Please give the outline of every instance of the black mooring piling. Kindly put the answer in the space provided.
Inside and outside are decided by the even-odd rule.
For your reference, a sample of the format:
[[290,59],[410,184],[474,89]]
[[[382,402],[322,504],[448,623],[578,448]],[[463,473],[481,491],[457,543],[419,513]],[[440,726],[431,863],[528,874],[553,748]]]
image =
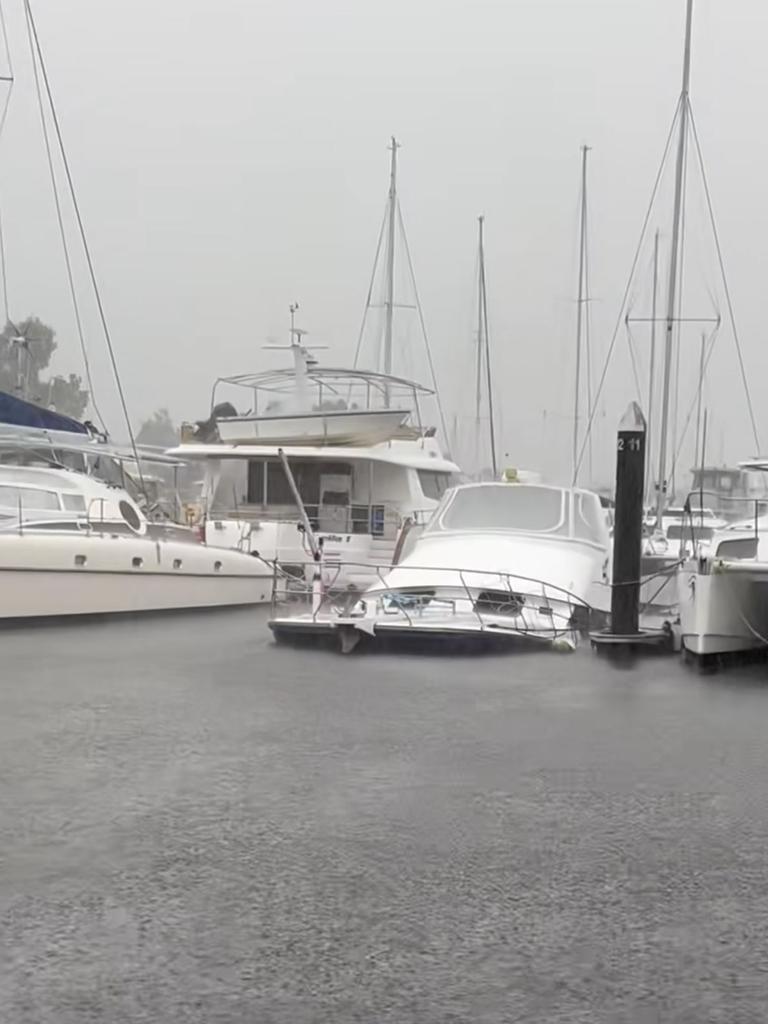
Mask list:
[[632,401],[620,423],[617,438],[616,475],[610,627],[603,631],[590,633],[592,644],[598,651],[603,649],[620,658],[642,647],[655,646],[669,647],[672,639],[669,629],[641,629],[639,619],[640,611],[641,567],[645,462],[646,424],[638,404]]
[[617,438],[612,593],[611,602],[611,633],[626,636],[638,633],[645,468],[645,450],[646,428],[645,420],[638,404],[632,401],[620,423]]

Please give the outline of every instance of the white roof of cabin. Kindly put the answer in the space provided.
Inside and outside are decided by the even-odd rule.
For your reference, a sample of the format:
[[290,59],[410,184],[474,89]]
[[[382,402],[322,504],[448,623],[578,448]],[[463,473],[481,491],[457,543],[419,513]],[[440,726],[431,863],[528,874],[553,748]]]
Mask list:
[[348,446],[290,446],[247,444],[230,445],[224,444],[183,444],[167,451],[167,455],[185,460],[205,460],[260,459],[277,457],[281,447],[289,459],[332,461],[371,461],[436,472],[459,473],[460,469],[456,464],[443,456],[435,440],[429,437],[419,441],[393,441],[368,447]]

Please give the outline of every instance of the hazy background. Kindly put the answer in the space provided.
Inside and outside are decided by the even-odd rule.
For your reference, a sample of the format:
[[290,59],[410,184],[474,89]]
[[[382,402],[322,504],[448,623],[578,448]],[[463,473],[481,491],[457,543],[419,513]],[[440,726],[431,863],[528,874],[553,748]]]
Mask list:
[[[684,0],[389,0],[269,0],[134,0],[128,2],[33,0],[38,26],[134,421],[165,405],[177,420],[205,414],[214,376],[277,364],[280,356],[260,351],[267,339],[286,336],[289,302],[301,302],[300,322],[336,363],[352,360],[387,189],[389,135],[400,140],[400,197],[448,418],[462,409],[471,376],[476,216],[485,213],[490,317],[504,461],[564,476],[569,466],[575,314],[579,146],[590,143],[593,364],[596,377],[611,333],[680,86]],[[768,362],[763,339],[768,165],[766,133],[768,10],[762,0],[696,0],[692,91],[738,320],[762,429],[768,434],[761,393]],[[54,369],[80,369],[32,83],[21,0],[5,0],[16,82],[0,157],[0,183],[8,256],[11,312],[18,318],[34,312],[57,329],[60,345]],[[711,458],[736,459],[754,452],[729,336],[723,333],[719,366],[710,373]],[[594,476],[610,477],[615,422],[633,392],[626,342],[621,334],[598,421]],[[91,301],[84,299],[99,401],[116,434],[122,430]],[[689,272],[714,279],[714,264],[706,250]],[[668,224],[668,187],[657,222]]]

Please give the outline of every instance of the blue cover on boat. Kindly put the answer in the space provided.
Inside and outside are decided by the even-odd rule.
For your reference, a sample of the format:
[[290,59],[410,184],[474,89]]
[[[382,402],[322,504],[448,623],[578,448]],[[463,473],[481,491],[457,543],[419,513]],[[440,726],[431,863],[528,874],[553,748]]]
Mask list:
[[0,390],[0,424],[6,424],[43,430],[68,432],[85,435],[89,433],[88,428],[77,420],[49,410],[4,392]]

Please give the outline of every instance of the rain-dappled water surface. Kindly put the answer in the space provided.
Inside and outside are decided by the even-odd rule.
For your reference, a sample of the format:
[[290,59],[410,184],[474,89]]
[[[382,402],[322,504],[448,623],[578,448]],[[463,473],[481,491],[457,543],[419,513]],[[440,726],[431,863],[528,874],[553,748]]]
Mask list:
[[768,670],[763,666],[701,679],[671,659],[647,661],[632,671],[617,671],[587,652],[484,657],[350,656],[275,648],[261,612],[244,612],[6,631],[0,634],[0,747],[2,944],[1,1019],[15,1024],[105,1022],[507,1022],[764,1022],[768,1000],[768,743]]

